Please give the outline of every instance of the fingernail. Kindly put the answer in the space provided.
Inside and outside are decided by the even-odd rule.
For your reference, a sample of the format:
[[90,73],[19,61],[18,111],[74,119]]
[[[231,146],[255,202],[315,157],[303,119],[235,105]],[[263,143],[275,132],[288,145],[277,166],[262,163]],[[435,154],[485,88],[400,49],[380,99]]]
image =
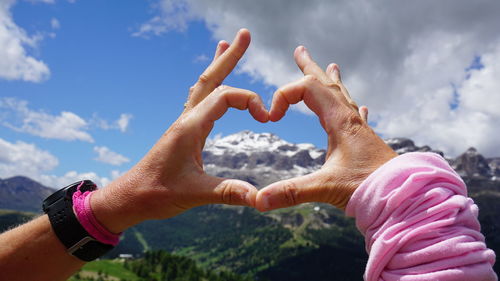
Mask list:
[[305,58],[310,58],[309,52],[308,51],[306,47],[302,46],[302,48],[301,52],[302,56],[307,57]]
[[334,82],[339,82],[341,81],[340,70],[338,65],[336,64],[333,65],[332,73],[335,78],[334,79],[339,80]]
[[328,65],[327,68],[327,72],[333,72],[334,63],[332,63]]
[[334,64],[333,67],[332,72],[334,75],[338,75],[339,74],[339,70],[338,66]]

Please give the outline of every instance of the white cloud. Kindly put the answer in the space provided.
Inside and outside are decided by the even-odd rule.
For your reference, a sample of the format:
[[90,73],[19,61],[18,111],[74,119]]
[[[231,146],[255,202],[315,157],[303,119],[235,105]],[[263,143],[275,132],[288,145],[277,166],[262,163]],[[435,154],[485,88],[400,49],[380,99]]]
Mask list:
[[[2,46],[0,49],[0,79],[13,80],[21,80],[33,82],[40,82],[46,79],[50,76],[50,71],[48,67],[44,62],[29,55],[27,50],[31,48],[36,48],[42,37],[41,34],[29,35],[13,21],[12,15],[10,11],[16,0],[0,0],[0,46]],[[52,2],[50,1],[42,1],[45,2]]]
[[[468,146],[475,146],[481,152],[487,155],[494,156],[500,156],[500,133],[498,129],[500,125],[500,83],[498,79],[500,72],[500,46],[490,51],[486,51],[481,58],[483,66],[481,69],[471,69],[463,72],[463,77],[458,78],[455,87],[448,85],[428,89],[434,94],[424,94],[419,96],[417,92],[405,97],[412,106],[400,106],[399,117],[386,111],[381,115],[377,128],[389,135],[403,134],[411,136],[423,143],[429,144],[444,150],[452,155],[462,153]],[[407,112],[401,112],[406,108]]]
[[28,107],[28,102],[14,98],[0,98],[0,124],[13,130],[37,136],[48,139],[55,139],[69,141],[79,140],[92,143],[95,141],[88,131],[92,128],[97,128],[105,130],[118,130],[126,133],[133,115],[124,113],[116,120],[112,122],[99,118],[96,114],[88,121],[72,112],[64,111],[57,115],[53,115],[42,110],[33,110]]
[[209,61],[210,59],[207,55],[203,54],[196,56],[193,61],[195,63],[201,63]]
[[35,178],[39,177],[40,173],[51,170],[57,166],[59,162],[57,158],[47,151],[39,149],[35,145],[19,141],[14,144],[0,138],[0,178],[2,178],[19,175],[23,175]]
[[40,2],[41,3],[50,4],[54,4],[55,2],[55,0],[29,0],[29,2],[36,3]]
[[183,31],[187,29],[189,21],[196,18],[189,7],[186,2],[182,1],[168,0],[162,0],[164,1],[159,1],[154,4],[155,7],[159,13],[159,15],[155,16],[145,23],[141,25],[137,31],[132,34],[133,36],[140,37],[148,37],[151,35],[158,35],[173,30],[178,30]]
[[116,171],[112,171],[109,177],[101,176],[94,172],[85,172],[81,173],[76,171],[69,171],[62,176],[58,176],[46,174],[41,175],[37,178],[32,178],[47,186],[57,188],[61,188],[67,185],[78,181],[87,179],[91,180],[96,183],[98,187],[104,187],[109,184],[113,180],[123,173]]
[[118,166],[128,162],[130,162],[130,160],[124,156],[118,153],[111,150],[107,147],[103,146],[96,146],[95,145],[94,150],[98,155],[95,159],[97,161],[105,163],[112,165]]
[[116,170],[111,171],[110,176],[100,176],[94,172],[84,172],[70,171],[61,176],[50,174],[50,171],[57,167],[59,163],[58,158],[49,152],[39,148],[36,145],[19,141],[12,143],[0,138],[0,178],[7,178],[20,175],[29,177],[49,187],[60,188],[74,182],[84,179],[89,179],[93,181],[101,187],[105,186],[124,173]]
[[51,139],[56,139],[70,141],[77,140],[89,142],[94,141],[91,135],[87,132],[88,128],[88,123],[83,119],[74,113],[65,111],[62,112],[58,115],[52,115],[42,111],[30,110],[26,101],[19,100],[12,98],[4,98],[0,100],[0,108],[4,111],[0,118],[0,124],[17,131],[27,133],[44,138]]
[[52,18],[50,22],[51,23],[51,27],[54,29],[59,29],[61,27],[60,23],[56,18]]
[[[138,30],[135,35],[145,36],[158,35],[173,30],[185,31],[190,21],[202,19],[213,34],[214,40],[231,39],[239,28],[248,27],[252,33],[252,44],[238,70],[245,72],[271,86],[280,86],[301,76],[293,60],[293,49],[300,44],[304,44],[323,68],[333,61],[341,66],[344,80],[355,100],[370,107],[371,120],[376,122],[375,130],[387,137],[407,136],[422,144],[429,144],[451,155],[463,152],[468,146],[474,146],[487,155],[500,155],[500,151],[497,147],[500,142],[499,117],[495,109],[500,107],[500,80],[492,78],[498,73],[500,35],[497,28],[500,24],[500,2],[492,0],[472,1],[461,0],[429,1],[403,1],[391,0],[375,2],[366,0],[344,1],[301,1],[279,0],[275,1],[185,0],[164,0],[156,2],[158,13]],[[485,67],[480,70],[466,70],[476,56],[480,56]],[[458,101],[455,110],[449,108]]]
[[117,126],[121,132],[126,132],[128,128],[130,120],[134,117],[130,114],[121,114],[119,119],[116,122]]
[[90,122],[95,126],[101,129],[106,130],[118,130],[122,132],[123,133],[127,131],[130,123],[130,121],[133,117],[133,115],[131,114],[126,113],[122,113],[118,119],[112,122],[102,119],[95,114],[94,115]]

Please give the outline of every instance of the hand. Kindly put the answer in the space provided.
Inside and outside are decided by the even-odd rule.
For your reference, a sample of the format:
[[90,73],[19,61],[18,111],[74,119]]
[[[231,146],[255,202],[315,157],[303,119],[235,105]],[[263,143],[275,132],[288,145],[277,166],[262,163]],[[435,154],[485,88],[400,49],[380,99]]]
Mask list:
[[367,117],[368,111],[366,107],[359,108],[351,98],[341,80],[338,66],[330,63],[325,72],[314,62],[305,48],[300,45],[295,51],[295,61],[305,76],[299,80],[279,88],[274,94],[271,109],[269,115],[271,121],[275,122],[280,120],[285,114],[290,104],[294,104],[303,100],[308,107],[318,116],[320,122],[328,137],[328,147],[325,164],[317,171],[311,174],[274,183],[260,190],[257,196],[256,206],[259,210],[264,211],[291,206],[307,202],[326,202],[344,210],[352,194],[365,178],[380,166],[398,155],[377,136],[367,123]]
[[233,69],[246,50],[250,42],[249,30],[241,29],[231,45],[223,41],[219,43],[212,63],[199,78],[198,82],[190,88],[188,101],[185,105],[185,110],[141,161],[123,176],[92,196],[92,208],[98,220],[111,231],[119,232],[146,219],[162,219],[171,217],[196,206],[221,203],[236,205],[254,206],[257,190],[253,185],[243,181],[208,176],[203,170],[202,149],[215,121],[222,117],[229,107],[249,110],[251,115],[260,122],[268,122],[268,113],[258,95],[250,91],[223,86],[219,86],[225,78]]

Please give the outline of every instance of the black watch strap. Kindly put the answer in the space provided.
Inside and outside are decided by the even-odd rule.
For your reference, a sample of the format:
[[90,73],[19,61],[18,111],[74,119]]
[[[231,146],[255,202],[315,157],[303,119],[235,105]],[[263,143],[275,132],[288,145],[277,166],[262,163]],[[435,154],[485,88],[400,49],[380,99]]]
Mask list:
[[[48,216],[53,229],[56,235],[67,249],[67,252],[84,261],[91,261],[103,255],[115,247],[112,245],[102,243],[93,238],[81,225],[75,215],[73,210],[72,197],[73,193],[77,190],[77,186],[82,182],[77,182],[62,189],[47,198],[43,204],[43,210]],[[83,192],[89,190],[95,190],[95,184],[87,179],[79,189]]]

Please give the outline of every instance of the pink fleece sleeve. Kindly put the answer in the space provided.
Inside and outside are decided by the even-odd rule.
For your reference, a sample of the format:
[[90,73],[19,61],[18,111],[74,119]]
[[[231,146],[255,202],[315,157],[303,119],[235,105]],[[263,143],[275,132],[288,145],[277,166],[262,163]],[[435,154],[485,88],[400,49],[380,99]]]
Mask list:
[[492,266],[495,261],[495,253],[486,247],[477,217],[479,209],[467,195],[466,185],[443,158],[433,153],[409,153],[397,157],[388,162],[373,173],[360,185],[351,198],[346,209],[347,215],[355,217],[357,227],[365,237],[366,248],[369,257],[364,276],[365,281],[394,280],[410,281],[423,280],[454,280],[475,281],[498,280]]

